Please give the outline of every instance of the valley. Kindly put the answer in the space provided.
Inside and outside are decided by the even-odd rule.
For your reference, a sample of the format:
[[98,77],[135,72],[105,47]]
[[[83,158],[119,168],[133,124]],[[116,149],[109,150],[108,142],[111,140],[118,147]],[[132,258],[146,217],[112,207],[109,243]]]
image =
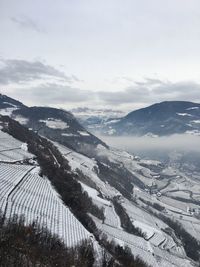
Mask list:
[[[0,204],[5,220],[17,216],[23,216],[26,224],[35,222],[42,228],[46,228],[53,234],[59,237],[67,247],[72,247],[84,240],[90,240],[95,248],[97,259],[96,266],[101,266],[102,249],[106,241],[122,248],[129,247],[135,259],[139,258],[151,266],[175,267],[186,266],[197,266],[200,243],[200,182],[180,169],[165,162],[149,159],[143,159],[133,153],[129,153],[123,150],[111,147],[89,132],[76,121],[75,117],[64,111],[50,108],[23,108],[21,112],[19,107],[11,113],[10,117],[0,116],[0,168],[1,172],[0,181],[2,190]],[[16,113],[23,117],[22,125],[15,121]]]

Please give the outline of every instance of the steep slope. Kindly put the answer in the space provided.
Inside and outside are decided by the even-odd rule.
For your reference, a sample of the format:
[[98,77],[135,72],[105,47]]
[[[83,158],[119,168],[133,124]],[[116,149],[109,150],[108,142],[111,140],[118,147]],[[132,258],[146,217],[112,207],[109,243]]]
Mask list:
[[[95,258],[94,251],[92,245],[88,242],[83,242],[79,245],[75,247],[71,248],[66,247],[59,238],[53,235],[45,229],[41,229],[37,224],[25,225],[23,219],[22,219],[16,223],[16,216],[5,223],[0,227],[0,266],[5,267],[9,267],[13,266],[18,267],[37,266],[44,267],[53,267],[57,266],[61,267],[74,266],[80,266],[80,262],[84,266],[91,266],[95,262]],[[3,219],[0,214],[0,222]]]
[[[67,160],[51,142],[22,126],[17,122],[8,117],[0,116],[0,127],[4,132],[0,131],[2,138],[1,143],[3,147],[0,154],[7,155],[7,160],[0,163],[1,173],[0,180],[3,191],[0,192],[1,204],[1,208],[4,215],[3,220],[14,215],[24,215],[26,224],[35,220],[41,227],[45,227],[53,233],[58,235],[64,241],[67,246],[73,246],[85,238],[89,238],[93,245],[95,253],[95,266],[101,266],[102,259],[107,262],[112,261],[113,266],[119,266],[119,262],[123,266],[127,266],[126,262],[130,262],[130,266],[142,267],[146,266],[141,260],[136,259],[122,248],[101,240],[99,231],[89,214],[102,219],[102,210],[92,202],[91,198],[86,194],[77,180],[79,176],[77,173],[71,170]],[[12,153],[16,148],[18,151],[20,146],[22,150],[27,146],[31,154],[27,156],[26,151],[21,152],[25,154],[23,159],[14,158]],[[95,241],[94,236],[98,239],[102,247],[106,247],[106,250],[101,250],[99,245]],[[63,202],[59,199],[57,191],[61,195]],[[111,266],[104,263],[104,266]],[[20,142],[26,142],[26,145]],[[64,206],[64,202],[68,207]],[[75,218],[78,217],[79,221]]]
[[[176,235],[173,229],[170,228],[168,224],[158,217],[166,216],[172,219],[174,215],[176,220],[180,220],[179,215],[182,214],[181,221],[191,227],[196,227],[196,236],[200,236],[198,228],[199,220],[188,214],[187,209],[188,203],[183,201],[181,206],[179,202],[169,197],[161,197],[160,189],[165,188],[164,192],[170,191],[172,184],[168,182],[177,175],[158,162],[140,160],[129,154],[121,151],[110,149],[105,149],[103,158],[91,159],[57,143],[55,144],[68,161],[72,171],[79,174],[77,178],[79,180],[83,190],[89,194],[95,204],[104,210],[104,219],[100,220],[93,215],[92,218],[95,222],[97,227],[107,236],[108,240],[113,240],[121,245],[130,247],[133,254],[140,257],[153,266],[181,266],[191,266],[190,260],[186,257],[182,242]],[[101,169],[100,165],[106,165],[108,169],[113,167],[113,162],[122,164],[131,172],[132,172],[137,180],[141,181],[141,184],[134,183],[134,188],[131,199],[128,199],[117,190],[117,186],[113,185],[108,172],[106,176],[102,177]],[[128,230],[124,216],[116,210],[116,202],[120,205],[126,215],[130,219],[130,223],[136,227]],[[179,176],[174,183],[181,183],[183,177]],[[184,193],[184,184],[182,184],[183,190]],[[155,196],[157,191],[159,196]],[[107,163],[104,162],[107,157]],[[103,148],[96,148],[100,150]]]
[[100,125],[99,128],[93,129],[89,128],[94,131],[96,130],[101,132],[102,134],[113,135],[135,135],[139,136],[144,135],[155,135],[162,136],[166,135],[187,133],[200,134],[200,104],[190,102],[180,101],[169,101],[152,105],[146,108],[141,109],[131,112],[123,118],[116,120],[109,120]]
[[14,111],[12,114],[12,118],[41,135],[53,140],[58,141],[62,143],[79,151],[90,151],[90,146],[96,147],[99,144],[106,146],[103,142],[93,135],[87,131],[85,129],[83,126],[81,126],[74,116],[69,112],[62,110],[54,108],[44,107],[24,107]]
[[25,107],[25,105],[20,102],[5,95],[0,94],[0,114],[2,115],[6,115],[10,116],[14,110],[18,109],[19,108]]
[[52,186],[47,177],[39,175],[40,171],[40,168],[37,163],[36,156],[25,151],[24,150],[23,143],[17,140],[8,134],[4,133],[0,129],[0,208],[3,213],[5,218],[11,218],[16,214],[19,216],[23,215],[26,224],[36,223],[41,227],[45,227],[53,234],[57,236],[69,247],[76,245],[81,241],[89,238],[91,234],[90,234],[63,203],[60,197]]

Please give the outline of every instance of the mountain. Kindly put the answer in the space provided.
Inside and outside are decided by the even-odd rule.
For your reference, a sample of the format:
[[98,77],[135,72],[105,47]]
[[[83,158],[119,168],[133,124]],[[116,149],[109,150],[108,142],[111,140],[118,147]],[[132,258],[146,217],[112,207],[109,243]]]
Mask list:
[[106,144],[92,134],[87,131],[76,119],[71,113],[64,110],[54,108],[46,107],[23,107],[13,110],[11,117],[19,122],[23,125],[41,135],[53,140],[61,143],[79,151],[91,151],[90,146],[96,146],[99,144],[106,147]]
[[74,114],[77,117],[75,118],[80,118],[85,119],[93,117],[91,116],[97,117],[102,119],[115,118],[122,117],[124,114],[124,112],[120,110],[106,109],[97,109],[85,107],[81,108],[80,106],[79,108],[75,108],[70,110],[70,112]]
[[[112,257],[124,266],[146,266],[142,264],[127,264],[135,261],[137,256],[152,266],[184,266],[188,267],[197,266],[200,250],[199,206],[200,186],[198,181],[176,169],[168,166],[158,161],[144,160],[132,154],[109,147],[82,127],[70,113],[59,109],[35,107],[29,108],[23,107],[13,111],[11,117],[0,116],[0,189],[0,206],[7,218],[15,214],[24,214],[25,220],[29,222],[37,221],[40,226],[46,226],[48,230],[59,235],[66,245],[70,246],[84,238],[90,238],[97,251],[94,258],[98,259],[102,257],[102,248],[108,257]],[[75,134],[79,131],[85,131],[84,135],[75,136],[68,140],[66,135],[62,140],[62,133]],[[16,118],[25,125],[20,124],[12,118]],[[134,257],[130,258],[130,250]],[[102,266],[116,266],[114,265],[98,265]]]
[[45,136],[50,139],[61,142],[63,144],[75,149],[79,151],[90,151],[90,146],[97,146],[99,143],[103,146],[107,147],[107,145],[95,136],[87,131],[69,111],[48,107],[28,107],[20,102],[5,95],[0,95],[0,114],[9,116],[23,125],[41,135]]
[[142,135],[159,136],[163,136],[167,135],[188,133],[193,134],[200,135],[200,104],[196,103],[189,102],[183,101],[167,101],[151,105],[151,106],[134,111],[131,112],[124,117],[120,119],[108,120],[102,124],[97,127],[95,126],[92,128],[90,124],[90,130],[94,131],[100,131],[101,134],[118,136],[125,135],[123,136],[129,135],[144,136]]
[[0,114],[2,115],[6,115],[10,116],[14,110],[18,109],[19,108],[25,107],[26,106],[22,103],[16,100],[5,95],[0,94]]
[[71,110],[70,110],[84,127],[89,128],[87,129],[94,128],[96,124],[96,126],[103,124],[106,121],[112,119],[110,118],[115,119],[123,117],[125,114],[123,111],[110,109],[94,109],[83,107],[85,108],[75,108]]

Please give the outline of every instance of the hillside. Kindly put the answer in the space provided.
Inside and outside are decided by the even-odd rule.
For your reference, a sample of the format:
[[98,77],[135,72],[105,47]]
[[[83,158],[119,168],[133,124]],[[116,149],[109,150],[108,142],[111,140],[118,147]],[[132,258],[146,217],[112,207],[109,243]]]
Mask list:
[[[54,119],[49,126],[45,121],[46,127],[51,130],[42,132],[43,137],[35,132],[24,127],[8,117],[1,117],[1,129],[16,138],[12,142],[2,138],[1,143],[2,147],[0,153],[1,167],[5,169],[5,164],[21,164],[28,169],[35,164],[40,167],[40,172],[35,174],[24,174],[23,178],[16,174],[16,187],[20,184],[19,193],[21,189],[23,194],[19,194],[14,190],[8,191],[9,202],[6,206],[11,214],[20,214],[24,213],[26,218],[36,218],[40,225],[47,225],[49,230],[55,231],[58,218],[56,209],[60,207],[58,201],[53,210],[48,208],[49,204],[53,205],[58,196],[53,194],[51,202],[45,202],[46,197],[46,191],[50,192],[55,189],[60,195],[65,205],[62,209],[66,210],[69,207],[75,217],[72,221],[74,232],[70,228],[71,235],[70,240],[77,240],[76,233],[80,239],[83,233],[84,239],[88,234],[94,236],[101,246],[116,259],[116,254],[110,246],[110,242],[114,241],[116,245],[122,248],[129,247],[135,258],[139,256],[143,260],[152,266],[194,266],[199,257],[200,245],[199,211],[200,191],[199,183],[177,170],[157,161],[143,160],[126,152],[110,148],[102,144],[100,140],[95,145],[92,138],[87,140],[87,145],[91,148],[81,153],[80,144],[59,139],[60,131],[55,131],[50,127],[57,125],[57,118],[61,119],[62,111],[53,115],[53,111],[59,112],[59,110],[50,109],[51,113],[47,113],[46,109],[41,109],[45,114],[36,112],[32,120],[32,110],[28,116],[29,121],[45,120],[54,115]],[[69,238],[69,230],[67,222],[65,227],[58,231],[61,238]],[[44,198],[43,207],[38,207],[37,192],[40,192],[40,197]],[[29,152],[22,152],[23,145],[16,139],[27,144]],[[23,199],[30,198],[27,208],[23,208]],[[73,123],[67,129],[74,132],[78,129],[73,129]],[[37,209],[44,210],[44,214],[38,215]],[[2,181],[10,179],[3,175]],[[35,204],[34,212],[30,211]],[[79,142],[85,142],[83,137]],[[37,187],[39,182],[43,187]],[[49,179],[53,187],[48,183]],[[78,224],[74,223],[78,218]],[[4,210],[6,205],[2,204]],[[3,172],[8,173],[9,169]],[[48,140],[44,138],[45,134]],[[21,195],[26,198],[19,197]]]
[[105,123],[90,125],[89,129],[94,132],[100,132],[100,134],[117,136],[124,135],[124,136],[129,135],[144,136],[142,135],[158,136],[162,136],[176,134],[182,134],[186,133],[200,135],[200,104],[190,102],[180,101],[169,101],[155,104],[148,107],[133,111],[128,114],[124,117],[115,119],[110,119],[103,122]]
[[[124,267],[124,261],[130,261],[130,266],[144,267],[146,265],[140,260],[136,259],[122,248],[115,246],[107,241],[101,241],[99,232],[90,216],[86,213],[93,214],[102,219],[102,210],[92,202],[91,198],[81,189],[81,185],[77,181],[77,174],[70,171],[70,167],[65,159],[52,143],[20,125],[8,117],[0,117],[1,132],[0,145],[1,143],[0,160],[1,176],[0,182],[2,190],[0,193],[0,201],[1,211],[3,215],[3,224],[6,223],[7,219],[12,220],[13,216],[22,216],[26,226],[35,222],[45,234],[46,229],[63,243],[68,249],[75,246],[81,249],[81,242],[85,240],[92,244],[95,261],[94,265],[89,263],[84,266],[97,266],[101,267],[104,261],[104,266],[119,266],[119,261]],[[27,146],[31,153],[26,152]],[[101,246],[95,241],[96,237]],[[84,257],[89,260],[87,253]],[[0,238],[0,245],[4,241]],[[66,265],[57,265],[61,267]]]
[[26,106],[22,103],[16,100],[5,95],[0,94],[0,114],[2,115],[6,115],[10,116],[14,110],[18,109],[19,108],[25,107]]

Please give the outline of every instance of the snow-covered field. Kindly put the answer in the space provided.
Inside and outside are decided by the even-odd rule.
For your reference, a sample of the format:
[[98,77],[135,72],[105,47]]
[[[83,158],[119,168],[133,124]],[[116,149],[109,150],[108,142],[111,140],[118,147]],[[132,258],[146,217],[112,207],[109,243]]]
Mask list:
[[84,239],[88,239],[91,235],[75,217],[70,211],[62,202],[59,196],[54,189],[47,178],[39,177],[39,167],[37,166],[28,165],[17,163],[18,161],[22,162],[26,159],[31,159],[35,156],[26,151],[27,146],[6,133],[0,131],[0,209],[7,219],[16,214],[18,216],[23,215],[26,224],[30,223],[34,221],[38,223],[40,227],[45,227],[52,233],[60,237],[64,241],[67,246],[72,246]]
[[30,173],[30,171],[33,167],[26,165],[0,164],[0,206],[3,213],[5,214],[6,218],[9,218],[16,214],[17,216],[24,215],[25,223],[28,224],[34,221],[38,223],[40,227],[45,227],[52,233],[60,237],[67,246],[73,246],[82,240],[90,237],[91,235],[74,216],[66,206],[62,202],[59,196],[51,185],[48,179],[39,176],[39,175]]
[[25,146],[23,143],[17,140],[11,136],[4,132],[0,131],[0,162],[10,162],[23,161],[27,159],[31,159],[34,158],[34,155],[26,151]]
[[[104,209],[105,220],[103,222],[92,216],[98,228],[107,235],[110,240],[114,239],[118,243],[121,245],[128,245],[135,256],[139,256],[153,266],[192,266],[185,258],[185,253],[183,247],[176,244],[173,238],[163,231],[163,229],[167,229],[169,226],[139,206],[121,196],[120,198],[120,202],[135,226],[141,229],[146,235],[145,239],[129,234],[122,229],[119,216],[116,213],[112,202],[112,198],[120,193],[108,184],[99,179],[99,171],[97,162],[93,159],[89,158],[63,146],[55,143],[55,144],[68,161],[72,171],[75,172],[79,171],[87,177],[89,181],[92,181],[92,187],[91,185],[80,182],[84,191],[86,191],[94,203],[99,207]],[[160,174],[152,170],[154,167],[158,167],[160,163],[156,161],[142,160],[126,152],[119,151],[114,149],[110,150],[98,145],[97,149],[98,155],[106,157],[111,163],[121,163],[139,178],[142,178],[145,184],[147,178],[147,182],[160,178]],[[159,202],[161,200],[138,188],[138,190],[134,189],[134,194],[154,202]],[[165,176],[172,177],[174,176],[175,171],[167,168],[164,172]],[[181,210],[175,207],[175,211],[179,211]],[[153,250],[156,248],[157,253]]]
[[[56,144],[59,149],[68,161],[72,171],[76,172],[78,171],[84,174],[89,180],[93,182],[93,188],[89,185],[82,182],[81,183],[83,190],[86,191],[96,205],[104,209],[105,220],[102,222],[95,218],[94,219],[99,229],[101,229],[108,237],[111,241],[113,239],[120,244],[128,245],[132,250],[133,254],[136,256],[138,255],[153,266],[191,266],[190,262],[185,259],[185,253],[183,247],[175,242],[173,238],[162,230],[168,228],[168,225],[148,212],[141,208],[141,203],[139,206],[128,200],[123,197],[120,197],[121,204],[124,208],[135,226],[141,229],[142,232],[146,235],[145,239],[136,237],[125,232],[121,227],[119,218],[115,211],[112,202],[112,198],[118,194],[120,195],[118,191],[109,185],[100,180],[98,165],[95,159],[89,158],[63,146]],[[159,169],[161,162],[148,160],[141,160],[137,157],[126,152],[114,149],[107,149],[98,144],[97,149],[98,156],[101,158],[106,157],[110,163],[121,164],[125,167],[146,185],[151,184],[153,180],[161,187],[168,185],[168,178],[174,177],[178,176],[181,185],[185,181],[173,168],[161,168],[160,174],[153,169]],[[134,196],[141,197],[146,200],[157,203],[162,204],[168,211],[167,215],[180,214],[182,211],[181,206],[175,204],[172,198],[169,204],[167,201],[161,201],[168,198],[164,196],[159,198],[150,194],[139,188],[134,188]],[[154,248],[156,248],[157,254],[155,254]],[[107,164],[105,161],[101,164]],[[195,233],[198,234],[197,229]],[[163,176],[161,180],[161,175]]]
[[59,150],[68,161],[69,166],[70,166],[72,171],[76,172],[77,171],[81,172],[84,176],[88,178],[93,182],[95,183],[96,187],[105,197],[110,198],[111,198],[117,195],[121,195],[116,189],[112,187],[107,183],[101,180],[98,176],[99,169],[96,160],[76,152],[64,146],[54,142],[54,146],[55,144]]
[[29,121],[30,120],[20,115],[16,115],[15,114],[14,119],[20,123],[20,124],[25,125],[26,125]]
[[41,122],[45,123],[46,126],[53,129],[65,129],[69,128],[69,125],[65,122],[61,120],[57,119],[49,118],[46,120],[39,120],[39,122]]
[[143,260],[149,264],[154,267],[164,266],[169,267],[173,266],[176,267],[191,267],[192,265],[190,261],[183,256],[171,253],[165,250],[155,246],[149,242],[144,240],[143,238],[132,235],[125,232],[121,229],[114,228],[108,225],[104,224],[103,224],[97,219],[93,216],[92,217],[96,224],[99,229],[108,236],[108,239],[113,240],[117,243],[122,246],[126,246],[130,247],[132,252],[134,256],[138,256],[143,259]]

